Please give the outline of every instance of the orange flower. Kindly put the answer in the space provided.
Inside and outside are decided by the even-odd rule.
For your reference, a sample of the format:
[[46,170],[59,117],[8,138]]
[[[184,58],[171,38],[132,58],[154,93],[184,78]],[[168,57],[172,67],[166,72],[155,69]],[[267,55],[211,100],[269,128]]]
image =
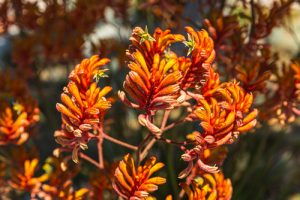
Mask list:
[[212,149],[227,144],[233,143],[235,139],[237,139],[240,133],[246,132],[253,128],[256,124],[256,117],[259,112],[255,109],[250,112],[250,108],[253,101],[253,96],[251,93],[247,93],[234,81],[231,83],[224,83],[219,85],[218,81],[215,81],[216,84],[212,84],[212,87],[207,84],[206,92],[197,98],[198,103],[190,117],[196,120],[200,120],[200,124],[203,129],[203,133],[195,132],[194,131],[193,136],[195,147],[190,150],[186,150],[182,157],[183,160],[189,163],[188,167],[180,173],[179,177],[182,178],[186,177],[190,172],[193,167],[193,161],[196,160],[199,167],[206,172],[213,173],[217,172],[218,167],[208,165],[204,162],[203,157],[204,151],[207,149]]
[[48,175],[46,174],[36,177],[34,176],[36,169],[38,165],[38,159],[37,159],[30,160],[26,160],[24,164],[24,168],[22,172],[20,172],[17,170],[13,170],[12,173],[12,177],[10,183],[11,186],[16,189],[31,192],[38,189],[41,185],[41,184],[47,180],[48,180]]
[[188,40],[184,42],[189,49],[187,54],[191,54],[191,63],[187,68],[184,64],[180,70],[184,76],[181,84],[181,88],[184,90],[201,86],[207,79],[206,77],[211,66],[211,64],[214,60],[215,56],[214,45],[213,41],[205,30],[197,31],[190,27],[186,27],[186,31],[188,32]]
[[192,183],[192,188],[189,187],[186,183],[182,183],[181,185],[187,195],[189,200],[230,200],[232,195],[232,187],[230,179],[224,179],[224,175],[220,172],[218,173],[212,174],[204,173],[206,174],[201,174],[201,176],[196,177]]
[[[26,84],[23,80],[14,78],[10,71],[2,71],[0,74],[0,124],[0,145],[5,145],[8,143],[13,143],[19,145],[23,143],[28,139],[29,135],[28,129],[31,127],[39,121],[39,115],[40,111],[35,100],[29,95],[29,92]],[[12,106],[10,102],[14,102]]]
[[29,137],[28,128],[34,124],[39,120],[39,109],[35,107],[35,112],[31,113],[26,112],[26,109],[27,105],[23,105],[19,103],[13,103],[15,104],[11,107],[7,105],[6,101],[4,101],[0,100],[0,103],[4,103],[0,107],[0,145],[5,145],[9,143],[14,143],[12,144],[20,145],[27,141],[28,137]]
[[79,64],[75,68],[71,73],[69,77],[70,81],[61,96],[63,104],[57,103],[56,108],[62,115],[63,126],[61,131],[56,131],[55,133],[56,141],[62,145],[73,149],[73,158],[74,162],[78,162],[78,152],[80,148],[84,150],[87,149],[87,143],[90,138],[89,132],[98,127],[102,126],[102,120],[105,113],[111,106],[110,101],[106,100],[104,96],[111,91],[111,87],[107,86],[101,89],[97,86],[97,80],[102,77],[105,70],[99,70],[98,68],[108,63],[109,59],[105,58],[101,59],[97,56],[94,56],[89,59],[85,59]]
[[[72,182],[69,180],[68,180],[60,186],[59,191],[57,187],[58,186],[55,186],[43,185],[42,188],[46,193],[43,193],[41,192],[39,196],[40,197],[44,199],[48,199],[53,200],[51,199],[64,200],[81,200],[86,199],[87,195],[89,191],[87,188],[83,188],[76,190],[72,187]],[[51,195],[47,194],[48,193],[51,193],[49,194]]]
[[16,112],[9,107],[8,106],[4,108],[4,109],[0,116],[0,145],[5,145],[9,143],[13,143],[19,145],[23,143],[28,139],[29,135],[26,131],[26,129],[29,125],[29,123],[27,119],[27,113],[22,111],[19,113]]
[[158,189],[158,185],[164,184],[166,182],[165,178],[159,177],[154,177],[150,178],[151,175],[160,169],[165,165],[161,162],[156,163],[156,158],[152,157],[146,161],[146,163],[142,166],[138,166],[137,171],[133,159],[128,153],[119,164],[118,168],[115,171],[115,178],[113,182],[113,186],[115,190],[122,198],[127,199],[136,200],[140,200],[144,199],[150,195],[148,194],[155,191]]
[[131,47],[129,55],[130,61],[128,65],[131,71],[127,75],[123,85],[125,90],[132,100],[132,102],[128,100],[124,92],[120,90],[119,95],[123,102],[132,107],[141,109],[147,112],[165,109],[172,109],[177,102],[180,93],[179,81],[180,83],[181,75],[178,70],[173,70],[177,64],[177,58],[171,57],[167,57],[164,51],[171,43],[181,41],[183,36],[170,34],[170,30],[163,31],[157,28],[152,38],[147,31],[144,31],[138,27],[134,29],[131,39],[133,46]]
[[248,131],[254,127],[256,123],[257,110],[255,109],[249,113],[249,110],[252,104],[253,99],[253,95],[250,93],[245,93],[244,91],[236,82],[225,84],[215,92],[214,96],[218,95],[224,99],[220,101],[213,97],[210,97],[210,102],[204,99],[199,99],[198,103],[199,103],[194,113],[201,122],[201,124],[205,132],[201,135],[199,135],[195,138],[200,142],[201,140],[209,146],[214,147],[228,143],[232,143],[234,138],[237,138],[239,133]]
[[165,50],[173,43],[177,42],[184,41],[185,37],[180,34],[171,34],[171,31],[168,29],[164,31],[159,28],[156,28],[152,37],[148,32],[147,26],[144,31],[141,27],[136,27],[133,31],[132,35],[129,40],[133,43],[128,52],[128,54],[134,53],[136,50],[140,51],[145,59],[146,63],[151,66],[153,63],[153,58],[155,54],[159,54],[160,55],[164,54]]

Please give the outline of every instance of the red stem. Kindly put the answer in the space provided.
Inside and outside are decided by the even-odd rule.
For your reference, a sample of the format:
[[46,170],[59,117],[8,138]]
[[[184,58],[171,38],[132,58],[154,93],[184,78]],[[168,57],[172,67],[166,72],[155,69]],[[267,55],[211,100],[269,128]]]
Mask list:
[[79,155],[81,158],[87,161],[95,166],[100,169],[102,169],[98,162],[97,162],[93,159],[87,155],[81,152],[80,151]]
[[114,143],[127,148],[132,150],[137,151],[138,149],[138,147],[127,143],[114,138],[110,136],[105,133],[103,133],[103,138],[108,140]]
[[103,140],[104,136],[103,129],[102,127],[99,127],[98,143],[97,142],[98,154],[98,160],[100,168],[100,169],[104,169],[103,153],[103,146],[102,148]]

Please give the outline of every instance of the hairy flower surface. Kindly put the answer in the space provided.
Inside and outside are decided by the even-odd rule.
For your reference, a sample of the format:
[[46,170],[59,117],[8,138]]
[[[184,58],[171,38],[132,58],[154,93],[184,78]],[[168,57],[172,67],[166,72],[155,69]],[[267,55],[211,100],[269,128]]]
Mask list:
[[231,144],[238,138],[239,134],[251,130],[256,124],[256,117],[258,113],[257,109],[250,110],[253,102],[253,95],[250,93],[246,93],[235,81],[219,84],[218,75],[211,72],[214,76],[214,81],[206,83],[202,89],[203,89],[204,94],[196,97],[197,103],[191,116],[196,120],[199,120],[203,131],[201,132],[193,132],[193,138],[195,147],[190,150],[186,150],[182,157],[183,160],[189,163],[188,167],[180,173],[179,178],[184,178],[189,174],[194,165],[192,161],[196,160],[198,166],[203,170],[210,173],[216,173],[219,167],[207,165],[204,161],[204,150],[211,149],[227,144]]
[[144,165],[140,166],[136,169],[133,159],[128,153],[119,164],[118,168],[115,171],[115,178],[113,182],[113,186],[116,192],[123,198],[133,200],[141,200],[149,197],[149,193],[156,191],[158,189],[158,185],[164,184],[166,181],[166,179],[161,177],[152,177],[151,179],[152,174],[156,172],[162,168],[164,164],[159,162],[157,163],[155,157],[152,157],[146,161]]
[[230,179],[225,179],[223,174],[221,172],[213,174],[206,173],[202,174],[194,179],[194,181],[192,181],[192,187],[189,187],[186,183],[182,183],[181,185],[187,195],[189,200],[230,200],[232,195],[232,187]]
[[110,60],[105,58],[101,59],[97,56],[94,56],[89,59],[85,59],[79,64],[75,68],[71,73],[69,77],[70,81],[64,91],[61,95],[62,104],[57,102],[56,106],[57,110],[62,114],[62,122],[63,120],[62,130],[55,132],[56,141],[64,147],[68,147],[73,149],[73,158],[74,162],[78,162],[78,149],[87,149],[87,143],[90,138],[90,131],[101,126],[105,111],[111,107],[111,103],[105,97],[106,94],[111,91],[111,87],[107,86],[101,89],[97,85],[97,80],[102,77],[105,70],[99,70],[100,67],[108,63]]
[[180,69],[183,75],[183,79],[181,83],[181,88],[185,90],[189,88],[199,87],[206,81],[206,77],[213,61],[215,57],[214,45],[213,41],[205,30],[197,31],[190,27],[185,27],[188,34],[188,40],[184,42],[189,49],[187,54],[191,54],[190,59],[187,63],[192,62],[187,65],[181,65]]
[[178,63],[176,58],[165,56],[165,49],[172,43],[182,41],[184,36],[171,34],[169,30],[163,31],[160,29],[156,29],[152,38],[147,31],[143,31],[140,27],[135,28],[131,38],[132,44],[131,48],[128,52],[128,56],[130,60],[128,66],[131,70],[126,77],[123,85],[126,92],[131,98],[132,102],[128,100],[124,92],[119,92],[119,95],[122,101],[131,107],[138,108],[147,112],[155,110],[172,109],[176,101],[180,94],[180,89],[179,85],[181,77],[181,73],[177,70],[173,70]]
[[140,52],[141,52],[146,61],[146,63],[150,65],[150,67],[153,63],[153,58],[155,54],[159,54],[160,55],[165,54],[165,50],[173,43],[177,42],[184,41],[185,37],[180,34],[171,34],[171,31],[167,29],[167,30],[164,31],[159,28],[156,28],[152,37],[148,32],[147,27],[145,31],[141,27],[136,27],[133,31],[132,35],[129,40],[133,43],[128,52],[129,54],[134,52],[138,50]]
[[24,163],[24,169],[23,167],[22,171],[16,170],[12,170],[12,174],[13,174],[11,179],[10,184],[13,188],[20,190],[32,192],[36,189],[40,187],[40,185],[44,182],[49,178],[47,174],[42,175],[38,177],[35,177],[35,173],[38,165],[38,159],[34,159],[32,160],[26,160]]
[[209,146],[214,147],[222,145],[228,143],[232,143],[234,138],[237,138],[238,134],[248,131],[254,127],[256,123],[257,110],[255,109],[250,112],[250,108],[252,104],[253,100],[253,96],[251,93],[247,93],[235,82],[230,83],[225,83],[212,93],[208,100],[203,99],[199,99],[197,107],[194,112],[196,116],[201,122],[200,124],[204,130],[204,133],[195,138],[199,143],[204,142]]

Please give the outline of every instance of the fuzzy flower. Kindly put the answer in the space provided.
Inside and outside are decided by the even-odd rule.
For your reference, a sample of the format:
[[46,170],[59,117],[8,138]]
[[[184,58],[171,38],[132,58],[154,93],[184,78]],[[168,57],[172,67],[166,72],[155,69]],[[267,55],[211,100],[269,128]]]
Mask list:
[[200,121],[200,125],[203,129],[203,133],[195,132],[193,134],[195,147],[186,151],[182,156],[183,160],[189,163],[188,167],[180,173],[179,177],[182,178],[186,177],[190,172],[194,165],[193,162],[196,161],[198,166],[203,170],[210,173],[214,173],[218,171],[218,167],[207,165],[203,160],[203,154],[206,149],[212,149],[227,144],[231,144],[238,138],[239,134],[246,132],[254,128],[256,124],[256,118],[258,113],[257,109],[250,110],[253,100],[253,95],[250,93],[246,93],[234,80],[233,82],[220,84],[217,87],[207,91],[206,96],[201,96],[197,99],[198,103],[191,115],[194,119]]
[[16,170],[12,170],[12,177],[10,183],[11,186],[16,189],[31,192],[33,193],[35,190],[39,190],[39,188],[43,182],[45,182],[49,178],[47,174],[42,175],[38,177],[34,176],[37,169],[38,163],[38,159],[34,159],[32,160],[26,160],[24,164],[24,167],[22,171]]
[[56,141],[63,146],[73,149],[73,155],[72,157],[74,162],[78,162],[78,152],[80,148],[84,150],[87,149],[87,143],[91,137],[90,132],[102,125],[102,121],[106,110],[111,107],[111,103],[105,97],[106,94],[111,91],[111,87],[107,86],[101,89],[97,85],[97,80],[104,75],[105,70],[99,70],[100,67],[108,63],[110,60],[105,58],[101,59],[97,56],[94,56],[89,59],[85,59],[79,64],[75,68],[70,74],[69,78],[70,80],[68,84],[64,89],[64,91],[61,95],[62,104],[57,102],[56,106],[57,110],[62,114],[62,122],[63,120],[62,130],[55,132]]
[[209,36],[205,30],[197,31],[190,27],[186,27],[186,31],[188,32],[188,40],[183,43],[188,47],[188,55],[190,55],[190,59],[184,62],[189,64],[187,65],[181,65],[180,71],[181,71],[183,75],[183,79],[181,83],[181,89],[185,90],[189,88],[196,88],[200,86],[205,83],[207,74],[215,57],[214,44],[213,40]]
[[122,198],[132,200],[140,200],[145,199],[149,197],[149,193],[156,191],[158,189],[158,185],[164,184],[166,181],[166,179],[161,177],[154,177],[150,178],[152,174],[161,169],[165,165],[161,162],[156,163],[156,158],[152,157],[146,161],[144,165],[140,166],[136,169],[133,159],[128,153],[119,164],[118,168],[115,171],[115,178],[113,182],[113,186],[115,190]]
[[141,27],[136,27],[133,31],[132,35],[130,38],[130,40],[132,44],[129,49],[128,53],[129,55],[137,50],[141,52],[146,61],[147,65],[152,65],[153,63],[153,58],[155,54],[159,54],[160,55],[164,54],[166,49],[173,43],[184,41],[186,39],[180,34],[171,34],[171,31],[168,29],[164,31],[159,28],[156,28],[152,37],[146,28],[144,31]]
[[[128,66],[131,70],[126,77],[123,85],[127,95],[122,91],[119,92],[119,96],[122,101],[129,106],[143,110],[147,112],[166,109],[172,109],[176,103],[180,95],[180,89],[179,84],[182,77],[180,72],[174,69],[178,63],[176,58],[166,56],[165,49],[172,43],[184,40],[183,36],[171,34],[169,30],[163,31],[159,29],[156,29],[153,37],[147,32],[138,27],[134,29],[131,39],[132,45],[128,52],[129,62]],[[126,97],[130,95],[130,100]]]
[[189,200],[230,200],[232,195],[232,187],[230,179],[225,179],[223,174],[220,172],[218,173],[212,174],[206,173],[202,174],[194,179],[191,184],[193,186],[189,187],[186,183],[182,183],[181,185],[187,195]]
[[36,123],[39,119],[39,111],[36,107],[36,113],[30,113],[36,115],[32,118],[29,113],[27,113],[25,108],[22,104],[16,103],[11,107],[9,106],[4,102],[2,102],[5,106],[1,109],[0,110],[2,111],[0,115],[0,145],[5,145],[9,143],[14,143],[12,144],[20,145],[24,143],[29,138],[29,134],[27,131],[29,127]]

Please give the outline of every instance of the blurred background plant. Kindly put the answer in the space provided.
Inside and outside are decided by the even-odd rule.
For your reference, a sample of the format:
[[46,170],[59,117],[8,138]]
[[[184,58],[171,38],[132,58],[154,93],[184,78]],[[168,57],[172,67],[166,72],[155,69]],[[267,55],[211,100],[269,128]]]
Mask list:
[[[125,51],[130,43],[129,38],[135,26],[147,27],[152,36],[155,27],[169,28],[175,33],[185,33],[185,26],[191,26],[197,30],[206,29],[213,40],[216,58],[211,68],[219,73],[222,82],[236,79],[246,92],[252,93],[255,98],[254,105],[259,111],[256,129],[240,137],[238,141],[228,147],[227,159],[220,158],[226,178],[230,178],[233,186],[233,199],[300,199],[300,137],[299,133],[300,45],[300,2],[295,0],[238,0],[189,1],[185,0],[113,0],[109,1],[85,0],[0,0],[0,170],[0,186],[1,199],[27,199],[34,196],[44,199],[108,199],[116,197],[110,182],[117,164],[109,165],[121,159],[128,151],[114,144],[103,141],[105,166],[112,174],[105,174],[101,172],[89,173],[96,168],[84,161],[74,165],[69,156],[61,156],[53,137],[53,131],[60,129],[61,121],[58,113],[55,109],[55,103],[59,102],[61,91],[66,84],[68,75],[75,65],[85,58],[95,54],[110,58],[108,77],[100,80],[100,84],[110,85],[113,89],[110,99],[114,104],[107,114],[104,126],[106,131],[116,138],[131,144],[138,144],[147,133],[136,120],[139,113],[122,105],[117,96],[117,91],[122,90],[122,85],[128,70],[125,63],[127,60]],[[165,163],[164,177],[168,180],[155,194],[159,200],[171,194],[175,197],[182,191],[176,180],[177,175],[185,166],[185,162],[178,159],[181,155],[181,151],[173,146],[167,146],[160,143],[154,145],[149,155],[156,155],[159,161]],[[166,133],[170,139],[178,138],[184,140],[187,133],[200,129],[198,123],[192,121]],[[170,120],[174,120],[185,114],[182,109],[175,109],[170,115]],[[86,154],[97,160],[96,148],[90,147]],[[173,51],[177,53],[183,51],[183,46],[175,46]]]

